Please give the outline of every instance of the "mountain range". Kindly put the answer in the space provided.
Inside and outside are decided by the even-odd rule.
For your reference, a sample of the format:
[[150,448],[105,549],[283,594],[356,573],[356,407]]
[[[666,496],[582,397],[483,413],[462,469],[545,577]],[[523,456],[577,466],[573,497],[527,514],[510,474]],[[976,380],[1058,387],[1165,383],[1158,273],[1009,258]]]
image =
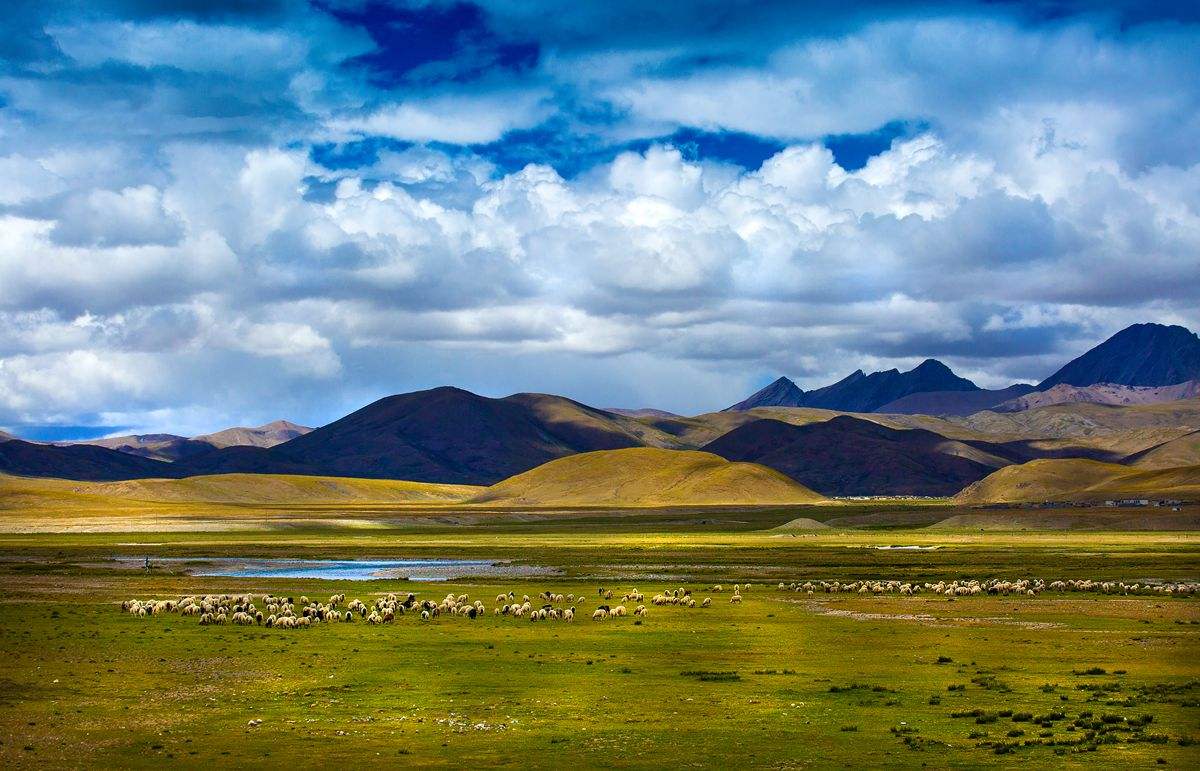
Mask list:
[[[1190,409],[1191,399],[1165,404],[1139,404],[1197,392],[1192,387],[1056,386],[1035,393],[1030,386],[986,392],[938,362],[929,360],[908,372],[856,373],[828,387],[805,393],[784,379],[731,410],[689,417],[653,410],[603,411],[560,396],[525,393],[494,399],[451,386],[385,397],[325,426],[312,430],[282,421],[251,429],[238,428],[204,436],[146,435],[55,445],[0,438],[0,473],[93,481],[191,477],[236,473],[348,477],[491,486],[559,459],[586,453],[643,448],[704,451],[734,463],[751,462],[773,470],[819,495],[949,495],[1001,468],[1038,459],[1082,458],[1154,468],[1200,462],[1200,410]],[[964,417],[932,417],[938,399],[987,401],[1008,395],[1002,401],[1017,412],[977,411]],[[1080,391],[1131,398],[1115,407],[1078,397]],[[696,465],[721,480],[731,471],[707,462]],[[1181,366],[1153,357],[1162,372],[1179,373]],[[725,496],[726,482],[715,483],[706,494]],[[1107,368],[1096,366],[1098,378],[1121,366],[1116,361]],[[619,465],[623,456],[618,453],[604,463]],[[527,492],[516,492],[513,499],[529,500]]]
[[[962,415],[997,408],[1015,412],[1025,404],[1045,405],[1070,400],[1062,397],[1020,399],[1036,391],[1047,391],[1059,385],[1088,387],[1100,384],[1135,387],[1162,388],[1200,379],[1200,337],[1183,327],[1155,324],[1134,324],[1070,362],[1036,387],[1019,383],[999,390],[980,389],[974,382],[956,375],[942,362],[929,358],[908,373],[893,369],[866,375],[859,369],[839,382],[806,393],[787,377],[781,377],[727,410],[743,411],[766,406],[813,407],[848,412],[906,414]],[[1156,394],[1143,394],[1127,403],[1140,403],[1185,398],[1166,391]],[[1100,395],[1088,399],[1087,395],[1072,400],[1119,404]]]

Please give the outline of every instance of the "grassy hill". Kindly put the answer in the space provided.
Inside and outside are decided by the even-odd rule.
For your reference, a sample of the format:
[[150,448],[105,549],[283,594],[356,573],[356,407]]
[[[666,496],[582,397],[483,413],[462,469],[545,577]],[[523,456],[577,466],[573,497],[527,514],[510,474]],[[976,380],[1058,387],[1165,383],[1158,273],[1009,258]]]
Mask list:
[[555,460],[491,486],[470,502],[520,506],[579,506],[764,505],[820,503],[823,497],[777,472],[756,464],[730,462],[710,453],[691,451],[675,451],[656,448],[631,448],[584,453]]
[[477,487],[385,480],[261,474],[232,474],[174,479],[143,479],[114,482],[82,482],[58,479],[16,477],[0,474],[0,510],[94,510],[120,508],[147,508],[176,504],[278,505],[449,503],[462,501],[479,491]]
[[1165,442],[1130,456],[1125,462],[1137,467],[1148,469],[1163,469],[1200,464],[1200,429]]
[[1066,500],[1096,500],[1133,497],[1200,499],[1200,466],[1150,470],[1083,459],[1034,460],[1024,464],[1005,467],[966,488],[955,497],[956,502],[969,505]]

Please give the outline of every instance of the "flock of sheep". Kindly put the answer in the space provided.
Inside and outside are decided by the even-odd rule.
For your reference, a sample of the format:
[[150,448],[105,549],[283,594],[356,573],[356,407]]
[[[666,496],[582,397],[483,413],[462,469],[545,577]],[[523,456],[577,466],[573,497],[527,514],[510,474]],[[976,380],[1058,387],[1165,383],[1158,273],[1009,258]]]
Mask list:
[[[394,593],[381,594],[369,605],[356,598],[347,602],[345,593],[332,595],[327,602],[314,601],[304,595],[297,598],[270,595],[191,595],[175,599],[127,600],[122,603],[123,612],[139,617],[173,614],[198,617],[200,625],[219,625],[228,624],[285,629],[307,628],[319,623],[347,623],[360,620],[373,625],[393,622],[399,616],[417,613],[423,622],[445,615],[463,616],[473,620],[488,612],[482,600],[473,600],[466,594],[449,593],[441,601],[421,600],[411,592],[402,597]],[[555,620],[573,622],[577,605],[586,602],[584,594],[543,592],[535,598],[510,592],[496,596],[492,613],[497,616],[543,621]],[[598,590],[599,604],[592,613],[592,619],[598,621],[630,615],[644,617],[648,615],[644,594],[635,588],[621,596],[620,604],[612,605],[605,602],[614,598],[613,590],[602,588]],[[690,608],[711,606],[711,596],[697,603],[690,590],[680,586],[653,596],[650,601],[653,605],[679,605]],[[735,585],[730,604],[740,604],[743,585]],[[723,586],[708,587],[714,594],[723,591]]]
[[[128,600],[122,603],[122,611],[140,617],[173,613],[197,617],[201,625],[228,624],[286,629],[306,628],[315,624],[363,621],[371,625],[389,623],[406,614],[416,614],[424,622],[446,614],[475,619],[489,612],[483,601],[452,592],[439,601],[418,599],[412,592],[402,596],[390,593],[377,596],[370,605],[356,598],[347,602],[345,594],[335,594],[325,602],[270,595],[217,595],[187,596],[176,599]],[[962,579],[930,583],[887,580],[778,582],[778,591],[820,593],[895,594],[907,596],[929,594],[953,597],[980,595],[1034,596],[1044,592],[1084,592],[1108,594],[1186,596],[1200,594],[1200,583],[1170,582],[1166,583],[1098,581],[1088,579],[1045,581],[1041,579],[989,580]],[[533,598],[511,592],[496,595],[492,613],[497,616],[537,621],[575,621],[578,606],[587,602],[584,594],[544,592]],[[628,616],[647,617],[646,596],[636,588],[623,594],[616,605],[612,589],[598,589],[598,604],[590,616],[596,621]],[[713,599],[709,595],[698,601],[686,587],[667,589],[649,598],[650,605],[710,608]],[[743,590],[749,591],[751,583],[733,585],[729,604],[741,604]],[[723,591],[721,584],[707,588],[712,595]]]
[[932,583],[905,582],[897,580],[840,582],[834,581],[780,582],[777,590],[809,593],[840,593],[913,595],[928,593],[951,597],[979,595],[1018,595],[1035,596],[1045,591],[1058,592],[1086,592],[1131,595],[1177,595],[1186,596],[1200,593],[1200,584],[1180,582],[1152,583],[1101,582],[1088,579],[1045,581],[1041,579],[1022,579],[1014,580],[992,579],[984,581],[962,579]]

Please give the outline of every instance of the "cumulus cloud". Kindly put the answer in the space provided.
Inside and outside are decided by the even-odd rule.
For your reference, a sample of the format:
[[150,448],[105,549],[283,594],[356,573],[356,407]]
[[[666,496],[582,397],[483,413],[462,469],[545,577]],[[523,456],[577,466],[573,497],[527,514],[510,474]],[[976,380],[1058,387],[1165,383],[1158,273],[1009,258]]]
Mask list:
[[[382,45],[357,19],[363,5],[334,3],[341,16],[302,4],[284,11],[140,16],[104,4],[87,17],[24,18],[42,33],[0,72],[3,189],[0,193],[0,424],[104,420],[160,430],[206,430],[282,416],[317,424],[384,394],[449,382],[492,394],[525,389],[560,392],[603,406],[644,403],[688,412],[721,407],[780,373],[817,387],[858,368],[905,367],[937,355],[986,386],[1042,378],[1065,359],[1130,322],[1154,320],[1200,327],[1200,158],[1197,154],[1197,32],[1189,23],[1117,25],[1110,17],[1027,20],[1015,13],[808,14],[800,27],[795,4],[756,8],[701,48],[702,31],[683,24],[665,37],[618,32],[621,6],[579,8],[540,22],[512,5],[488,6],[467,38],[489,50],[487,72],[418,62],[383,83],[362,61]],[[678,129],[745,132],[779,151],[743,164],[665,137]],[[915,126],[858,164],[845,161],[822,136],[870,131],[895,120]],[[565,136],[587,161],[559,168],[550,152],[527,163],[516,154]],[[541,43],[517,65],[505,65],[502,48],[527,35]]]

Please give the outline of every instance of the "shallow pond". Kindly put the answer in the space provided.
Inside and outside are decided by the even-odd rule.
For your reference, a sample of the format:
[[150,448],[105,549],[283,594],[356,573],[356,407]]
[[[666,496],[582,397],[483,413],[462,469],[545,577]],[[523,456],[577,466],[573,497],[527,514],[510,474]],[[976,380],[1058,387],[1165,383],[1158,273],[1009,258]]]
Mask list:
[[[151,566],[166,563],[186,563],[186,571],[193,575],[251,578],[270,578],[344,580],[406,579],[412,581],[438,581],[474,577],[508,577],[554,575],[560,571],[540,566],[516,565],[509,562],[490,560],[431,559],[341,560],[206,558],[151,558]],[[121,562],[141,564],[144,558],[121,558]]]

